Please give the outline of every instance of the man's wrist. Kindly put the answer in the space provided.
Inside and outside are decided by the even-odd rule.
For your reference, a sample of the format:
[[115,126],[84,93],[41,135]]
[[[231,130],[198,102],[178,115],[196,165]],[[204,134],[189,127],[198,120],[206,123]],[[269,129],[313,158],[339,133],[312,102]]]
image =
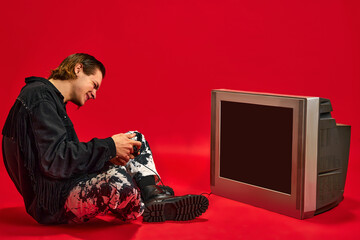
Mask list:
[[116,157],[116,146],[114,141],[112,137],[109,137],[104,140],[107,142],[107,143],[109,147],[109,159],[107,160],[110,160],[115,157]]

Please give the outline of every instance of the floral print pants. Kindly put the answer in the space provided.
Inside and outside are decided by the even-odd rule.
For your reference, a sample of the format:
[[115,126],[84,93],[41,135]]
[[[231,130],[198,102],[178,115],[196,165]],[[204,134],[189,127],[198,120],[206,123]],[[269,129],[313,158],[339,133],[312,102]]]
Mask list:
[[85,222],[99,215],[104,215],[110,211],[116,214],[118,218],[125,221],[135,219],[143,214],[144,208],[144,204],[141,199],[140,191],[134,182],[136,182],[143,177],[151,175],[158,175],[154,163],[151,150],[147,142],[142,134],[136,131],[135,130],[127,133],[137,133],[133,140],[141,141],[142,145],[138,156],[128,162],[126,166],[118,166],[108,162],[99,174],[89,179],[79,182],[71,191],[65,203],[65,209],[68,222],[74,222],[76,223]]

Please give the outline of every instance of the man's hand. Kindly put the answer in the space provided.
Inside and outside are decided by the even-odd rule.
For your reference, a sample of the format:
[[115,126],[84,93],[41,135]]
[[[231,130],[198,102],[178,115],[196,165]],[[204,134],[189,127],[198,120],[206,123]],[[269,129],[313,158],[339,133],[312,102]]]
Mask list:
[[141,146],[141,142],[132,140],[131,138],[133,138],[137,135],[134,133],[130,134],[126,134],[120,133],[122,134],[117,134],[112,136],[113,141],[114,140],[116,147],[116,157],[110,160],[113,164],[118,165],[124,166],[129,160],[134,158],[133,151],[133,146],[137,146],[139,150]]

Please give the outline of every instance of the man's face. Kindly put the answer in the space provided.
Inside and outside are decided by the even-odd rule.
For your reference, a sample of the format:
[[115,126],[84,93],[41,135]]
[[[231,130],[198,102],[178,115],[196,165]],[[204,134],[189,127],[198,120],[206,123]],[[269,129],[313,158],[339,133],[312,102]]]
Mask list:
[[102,81],[102,74],[100,70],[98,69],[97,68],[95,74],[87,76],[83,71],[81,67],[80,69],[75,70],[77,74],[77,78],[73,83],[73,88],[71,100],[74,103],[79,106],[83,106],[87,100],[96,98],[96,93],[100,86]]

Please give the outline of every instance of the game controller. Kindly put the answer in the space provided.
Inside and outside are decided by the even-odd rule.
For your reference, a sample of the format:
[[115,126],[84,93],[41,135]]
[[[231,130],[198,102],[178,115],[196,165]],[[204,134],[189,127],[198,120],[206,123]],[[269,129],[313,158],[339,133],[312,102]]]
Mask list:
[[139,155],[139,150],[137,146],[133,146],[133,156],[136,157]]

